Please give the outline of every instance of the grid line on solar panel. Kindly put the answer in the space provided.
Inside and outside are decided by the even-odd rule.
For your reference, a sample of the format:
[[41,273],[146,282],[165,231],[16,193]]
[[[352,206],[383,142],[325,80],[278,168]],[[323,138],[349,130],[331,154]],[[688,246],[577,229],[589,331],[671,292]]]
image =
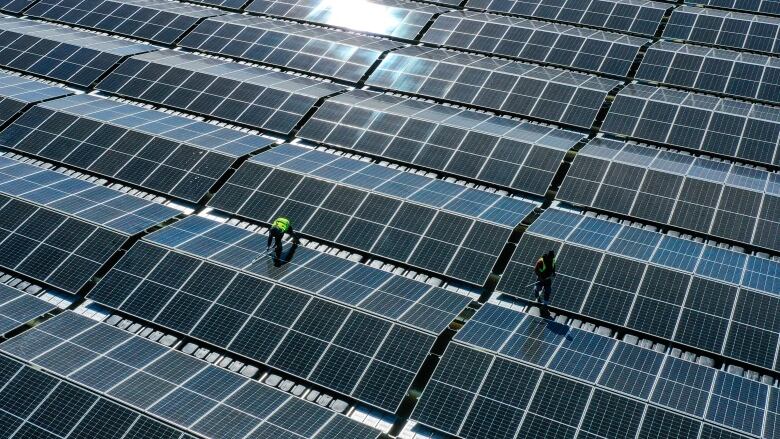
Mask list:
[[666,224],[780,252],[780,224],[777,219],[777,209],[780,202],[780,174],[721,161],[669,151],[663,151],[647,146],[600,138],[590,142],[579,152],[557,194],[557,199],[579,205],[588,206],[659,223]]
[[780,130],[780,108],[701,94],[631,83],[619,92],[610,108],[602,127],[604,132],[720,155],[733,159],[743,160],[776,166],[780,165],[780,154],[777,147]]
[[157,50],[154,46],[133,42],[45,23],[12,17],[1,17],[0,22],[0,65],[29,73],[86,87],[90,86],[124,57]]
[[560,123],[582,128],[590,128],[603,104],[608,93],[618,85],[618,81],[587,74],[536,65],[441,49],[411,46],[390,53],[370,76],[367,85],[450,101],[523,116],[529,116],[556,123]]
[[640,48],[651,40],[631,36],[553,23],[466,11],[454,11],[439,16],[431,27],[423,34],[422,42],[529,61],[546,63],[604,74],[619,76],[627,75]]
[[222,14],[219,10],[172,1],[152,0],[43,0],[37,2],[24,13],[28,16],[37,17],[84,27],[152,41],[163,44],[171,44],[178,40],[202,19]]
[[2,126],[20,112],[28,105],[54,98],[70,95],[71,92],[63,88],[53,86],[37,81],[13,75],[0,72],[0,126]]
[[773,315],[780,307],[780,262],[689,240],[556,209],[548,209],[526,232],[496,290],[521,297],[532,294],[529,288],[523,286],[533,280],[533,260],[545,251],[555,248],[560,265],[556,282],[556,292],[550,301],[554,306],[739,360],[768,369],[774,368],[780,324]]
[[[80,384],[106,397],[115,399],[205,437],[254,437],[272,426],[284,430],[292,438],[315,437],[328,437],[328,431],[340,424],[348,424],[351,432],[339,437],[359,438],[377,436],[378,431],[331,411],[245,377],[128,333],[68,311],[41,325],[14,338],[0,347],[7,353]],[[21,348],[25,342],[39,344],[43,339],[46,347],[30,352]]]
[[766,56],[679,43],[660,41],[654,44],[647,50],[636,74],[636,79],[652,81],[699,91],[707,91],[742,98],[752,99],[780,104],[780,59]]
[[[511,310],[502,305],[488,303],[482,307],[457,335],[443,357],[412,416],[414,420],[442,431],[463,437],[510,437],[540,434],[543,430],[569,433],[564,437],[573,437],[575,429],[599,432],[609,437],[631,437],[648,423],[657,426],[657,421],[650,416],[639,422],[645,406],[662,406],[679,412],[693,423],[701,419],[760,437],[769,385],[676,358],[669,355]],[[535,340],[558,340],[544,357],[528,355],[540,346],[515,341],[521,338]],[[498,424],[502,429],[488,436],[483,432],[466,429],[479,417],[483,428]],[[622,410],[638,409],[635,415],[622,418],[603,406],[619,403]],[[556,374],[568,375],[578,382],[563,379]],[[486,403],[494,408],[486,413],[482,409]]]
[[[349,307],[302,292],[307,287],[292,284],[297,290],[283,286],[284,282],[270,282],[187,254],[142,242],[134,247],[88,296],[95,301],[208,343],[377,407],[391,411],[396,410],[435,341],[435,336]],[[432,307],[425,311],[418,306],[397,313],[407,316],[415,312],[422,325],[431,325],[427,317],[439,318]],[[385,300],[372,306],[390,308],[401,301],[375,295],[367,300]],[[261,260],[253,265],[273,274],[273,263]],[[434,292],[421,299],[445,302],[448,298]],[[320,288],[319,277],[296,280],[312,283]],[[145,267],[138,267],[138,261],[160,258]],[[235,254],[238,247],[227,247],[226,251]],[[450,297],[450,305],[459,298]],[[434,302],[431,306],[445,306]],[[202,280],[211,277],[207,284]],[[288,278],[297,274],[293,271]]]
[[685,0],[685,3],[695,5],[701,5],[738,11],[756,12],[758,13],[772,15],[780,15],[780,6],[775,0]]
[[356,90],[328,99],[299,131],[298,136],[308,140],[360,152],[473,179],[538,195],[545,194],[566,152],[585,137],[581,134],[556,128],[428,102],[362,90]]
[[82,438],[87,437],[124,438],[153,437],[171,439],[194,439],[193,437],[150,417],[135,412],[102,396],[95,395],[52,375],[40,371],[4,356],[0,356],[0,367],[2,380],[0,384],[0,397],[4,401],[0,408],[0,417],[3,421],[3,430],[8,438]]
[[662,37],[706,44],[772,54],[780,54],[780,36],[777,31],[780,27],[780,18],[686,6],[681,6],[674,9]]
[[506,13],[578,24],[601,28],[634,33],[651,37],[655,35],[665,14],[673,5],[654,1],[634,0],[587,0],[583,1],[571,0],[560,0],[553,2],[542,0],[470,0],[466,3],[467,7],[495,12]]
[[36,297],[5,285],[0,285],[0,335],[4,335],[28,322],[49,312],[57,307]]
[[107,92],[213,117],[279,133],[289,134],[320,99],[344,90],[341,86],[308,78],[228,61],[175,51],[158,51],[129,58],[98,84],[98,88]]
[[213,53],[281,67],[350,82],[358,82],[369,70],[384,52],[401,47],[399,43],[342,31],[268,18],[231,14],[204,20],[180,42],[181,46],[205,52]]
[[305,234],[325,239],[478,285],[485,282],[512,231],[536,206],[531,202],[470,189],[464,186],[357,160],[293,145],[286,145],[263,153],[246,162],[208,204],[213,207],[248,218],[269,223],[279,216],[295,218],[295,229]]
[[204,197],[214,185],[230,168],[238,158],[273,144],[273,139],[253,135],[186,118],[89,95],[78,95],[38,105],[29,110],[0,133],[0,145],[94,173],[194,202]]
[[[358,2],[345,3],[326,0],[254,0],[246,7],[246,11],[267,15],[311,22],[336,27],[342,27],[358,31],[413,40],[435,15],[447,11],[447,9],[432,5],[399,0],[370,0]],[[363,20],[363,17],[378,17],[374,19]]]

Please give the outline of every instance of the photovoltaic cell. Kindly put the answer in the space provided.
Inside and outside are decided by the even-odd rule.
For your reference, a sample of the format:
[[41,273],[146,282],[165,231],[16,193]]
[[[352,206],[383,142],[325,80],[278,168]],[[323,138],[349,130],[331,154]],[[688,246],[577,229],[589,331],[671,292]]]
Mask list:
[[618,94],[601,128],[606,132],[734,158],[773,165],[780,165],[780,156],[777,152],[777,142],[780,131],[780,112],[774,107],[700,94],[638,84],[630,84]]
[[[436,338],[432,328],[442,331],[471,300],[465,297],[338,258],[305,249],[298,250],[293,261],[278,267],[264,255],[265,237],[199,217],[189,217],[135,245],[131,250],[91,293],[90,298],[106,305],[224,348],[381,408],[395,411]],[[389,321],[375,315],[389,316]]]
[[[464,186],[294,145],[284,145],[254,157],[241,168],[216,195],[208,205],[240,216],[269,223],[279,216],[295,218],[294,228],[304,233],[393,259],[479,285],[484,283],[511,232],[535,207],[531,202],[470,189]],[[399,248],[402,241],[406,249]]]
[[318,100],[343,89],[339,86],[306,78],[237,63],[174,51],[163,51],[132,57],[124,62],[98,85],[101,90],[166,106],[272,131],[287,134],[295,127]]
[[356,90],[345,94],[329,98],[299,132],[299,136],[309,140],[408,163],[538,195],[544,195],[565,153],[583,138],[582,134],[550,127],[427,102],[361,90]]
[[[246,7],[247,11],[285,18],[308,21],[334,27],[344,27],[352,30],[402,38],[412,40],[436,14],[447,10],[436,6],[397,0],[370,0],[348,3],[334,2],[327,0],[254,0]],[[361,20],[361,17],[373,17],[381,17],[377,20]]]
[[0,72],[0,125],[4,125],[9,120],[24,109],[27,105],[55,98],[69,95],[71,93],[65,89],[49,85],[29,79]]
[[36,297],[5,285],[0,285],[0,335],[4,335],[28,322],[53,310],[57,307]]
[[780,251],[780,242],[777,238],[780,225],[774,220],[780,195],[771,183],[776,178],[775,174],[759,169],[668,151],[662,151],[651,147],[601,138],[592,140],[579,152],[557,195],[559,199],[578,205],[592,207],[634,217],[672,225],[686,229]]
[[686,3],[690,4],[711,6],[719,8],[741,11],[757,12],[763,14],[776,15],[780,15],[780,6],[774,0],[694,0],[686,0]]
[[73,439],[86,437],[117,438],[154,437],[174,439],[194,439],[194,438],[147,416],[141,415],[106,398],[95,395],[53,376],[44,373],[4,356],[0,356],[0,416],[5,437],[17,439],[34,437],[39,438],[62,438]]
[[[778,275],[780,267],[776,261],[699,243],[693,241],[556,209],[548,209],[528,228],[498,285],[498,291],[525,298],[532,296],[533,266],[538,256],[552,248],[557,252],[558,268],[550,304],[567,310],[702,349],[768,368],[773,368],[777,341],[774,320],[751,316],[747,310],[772,309],[780,305]],[[639,251],[632,246],[640,246],[648,250]],[[748,338],[753,342],[742,344]]]
[[223,14],[219,10],[190,5],[173,1],[151,0],[44,0],[37,3],[24,13],[31,16],[147,40],[163,44],[171,44],[177,41],[202,19]]
[[581,73],[445,50],[412,46],[390,53],[369,78],[368,85],[427,97],[444,99],[455,102],[523,116],[531,116],[551,122],[567,124],[582,128],[590,128],[608,92],[618,85],[617,81]]
[[613,30],[629,32],[649,36],[654,36],[666,11],[673,6],[669,4],[651,1],[635,0],[623,1],[611,0],[607,1],[597,0],[578,1],[574,0],[561,0],[554,2],[550,2],[539,0],[469,0],[465,6],[477,9],[481,9],[493,12],[500,12],[597,27]]
[[522,60],[548,63],[565,67],[572,67],[593,72],[621,76],[627,75],[640,47],[650,41],[643,38],[553,23],[473,12],[455,11],[439,16],[429,30],[424,34],[422,41],[433,44],[462,49],[493,55],[505,56]]
[[687,6],[680,6],[674,10],[664,31],[663,36],[667,38],[714,45],[731,48],[741,49],[772,54],[780,54],[780,42],[778,32],[780,25],[780,18]]
[[85,87],[91,86],[104,74],[125,57],[157,50],[154,46],[122,40],[45,23],[11,17],[1,17],[0,22],[0,65],[33,74]]
[[41,104],[29,110],[0,134],[0,145],[57,162],[190,201],[196,202],[206,195],[219,178],[241,157],[266,147],[273,143],[271,139],[228,129],[186,118],[89,95],[78,95]]
[[179,214],[176,210],[111,189],[0,156],[0,252],[0,266],[20,273],[70,292],[76,293],[121,246],[129,237]]
[[659,41],[648,48],[635,78],[687,88],[697,91],[707,91],[741,98],[754,99],[775,103],[780,102],[780,60],[772,57],[687,44]]
[[[287,434],[292,438],[325,438],[329,429],[341,424],[350,433],[342,433],[344,438],[366,438],[378,436],[378,431],[324,408],[297,398],[292,395],[158,344],[68,311],[0,346],[4,351],[34,365],[48,369],[107,397],[116,399],[148,414],[159,417],[181,428],[206,437],[256,437],[252,432],[272,427],[292,430]],[[41,338],[51,340],[52,344],[46,352],[36,355],[25,355],[14,348],[27,341],[33,342]],[[144,396],[137,392],[142,383],[157,386]],[[72,371],[64,372],[57,367],[64,362],[73,362]],[[124,359],[129,351],[144,354],[134,356],[138,361],[128,362]],[[316,434],[304,436],[303,428]],[[73,358],[72,352],[79,352],[80,356]],[[283,416],[292,411],[294,416]]]
[[181,45],[193,49],[272,65],[351,82],[358,82],[384,52],[401,47],[401,45],[387,40],[358,35],[352,33],[268,18],[234,14],[230,14],[203,21],[181,41]]

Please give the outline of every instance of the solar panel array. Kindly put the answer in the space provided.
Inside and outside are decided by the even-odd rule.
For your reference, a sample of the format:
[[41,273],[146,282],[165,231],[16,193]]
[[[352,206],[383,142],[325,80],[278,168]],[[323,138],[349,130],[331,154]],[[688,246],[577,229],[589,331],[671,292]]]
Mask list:
[[368,80],[368,85],[390,90],[477,106],[521,116],[530,116],[581,128],[590,128],[594,121],[608,93],[618,85],[618,81],[566,70],[558,70],[552,68],[445,50],[412,46],[390,53]]
[[0,20],[0,65],[27,73],[33,74],[85,87],[93,85],[98,79],[124,58],[132,55],[157,50],[154,46],[116,39],[96,34],[29,20],[2,16]]
[[557,292],[550,301],[555,306],[594,318],[770,369],[780,370],[780,361],[777,357],[779,322],[775,317],[780,309],[780,262],[657,232],[557,209],[549,209],[526,231],[497,289],[519,297],[531,297],[532,268],[537,256],[553,248],[558,256]]
[[29,79],[0,72],[0,126],[4,125],[23,110],[28,105],[54,98],[66,96],[72,93],[65,89],[52,86]]
[[37,105],[26,112],[0,134],[0,145],[100,175],[193,202],[201,200],[239,158],[267,147],[273,143],[271,139],[224,128],[186,118],[89,95],[78,95]]
[[238,438],[255,438],[281,434],[291,438],[376,438],[379,432],[337,413],[240,375],[135,335],[71,312],[66,312],[1,345],[0,350],[81,385],[108,398],[114,399],[148,414],[165,420],[184,430],[207,437]]
[[484,283],[511,232],[536,206],[531,202],[505,197],[447,182],[306,148],[285,145],[254,157],[241,168],[210,202],[210,206],[244,217],[269,223],[281,215],[305,219],[292,224],[303,233],[479,285]]
[[27,15],[79,26],[147,40],[162,44],[171,44],[177,41],[202,19],[222,14],[222,11],[166,0],[40,0],[26,11]]
[[103,397],[95,395],[63,380],[30,367],[4,356],[0,356],[0,417],[5,437],[18,439],[27,438],[81,438],[98,436],[108,438],[129,438],[154,437],[174,439],[193,439],[193,437],[166,425],[159,421],[143,415]]
[[767,408],[770,392],[775,399],[778,389],[762,383],[593,333],[573,328],[488,303],[462,329],[448,348],[413,414],[414,419],[439,430],[465,438],[574,437],[740,437],[715,425],[720,425],[760,437],[763,431],[770,433],[778,413]]
[[234,14],[211,18],[203,22],[182,40],[181,45],[195,50],[238,58],[356,83],[366,75],[371,67],[384,52],[401,47],[401,45],[391,41],[358,35],[347,32],[316,27],[280,20]]
[[[53,383],[4,399],[6,356],[0,356],[0,437],[133,437],[295,438],[420,437],[503,438],[567,437],[612,439],[664,437],[777,439],[780,435],[780,151],[780,11],[775,0],[203,0],[0,0],[0,36],[0,66],[16,73],[0,72],[0,221],[0,282],[26,291],[30,281],[47,289],[34,295],[0,287],[0,351],[37,368]],[[550,312],[533,318],[534,263],[550,248],[558,252]],[[281,259],[271,257],[266,227],[278,216],[288,217],[301,239],[285,240]],[[73,383],[86,403],[54,401],[53,395]],[[32,400],[59,407],[64,416],[24,405]],[[278,390],[229,370],[279,381]],[[94,411],[115,402],[133,411]],[[331,397],[348,410],[327,410]]]
[[780,174],[724,162],[607,139],[594,139],[579,152],[557,195],[559,199],[575,204],[604,210],[741,242],[780,252]]
[[325,103],[302,128],[299,134],[302,138],[328,145],[409,163],[415,166],[441,171],[491,184],[540,195],[546,192],[566,152],[584,138],[582,134],[559,129],[421,101],[361,90],[357,90],[328,99]]
[[343,87],[306,78],[237,63],[180,52],[166,51],[140,55],[126,60],[98,85],[99,89],[124,96],[209,116],[283,134],[289,134],[320,99],[344,89]]

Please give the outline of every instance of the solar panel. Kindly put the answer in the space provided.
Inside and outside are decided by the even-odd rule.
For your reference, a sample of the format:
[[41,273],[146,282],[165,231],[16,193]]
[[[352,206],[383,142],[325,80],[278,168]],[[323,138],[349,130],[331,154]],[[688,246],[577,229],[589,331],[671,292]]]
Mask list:
[[431,27],[426,31],[421,40],[428,43],[494,55],[504,56],[523,60],[547,63],[564,67],[571,67],[592,72],[626,77],[641,46],[650,42],[647,39],[554,23],[489,14],[463,11],[454,11],[439,16]]
[[5,285],[0,284],[0,335],[4,335],[34,319],[39,317],[53,310],[56,306],[36,297]]
[[384,52],[401,47],[398,43],[341,31],[268,18],[255,17],[235,14],[230,14],[203,21],[181,41],[181,46],[193,49],[263,63],[354,83],[359,81]]
[[37,370],[4,356],[0,356],[0,418],[2,418],[5,437],[18,439],[25,438],[81,438],[98,436],[102,438],[124,438],[156,437],[170,439],[195,439],[148,416],[141,415],[130,409],[68,383],[61,379]]
[[88,95],[78,95],[41,104],[29,110],[0,133],[0,145],[64,164],[193,202],[201,200],[239,158],[264,148],[273,143],[271,139],[132,105]]
[[777,348],[778,328],[773,319],[763,320],[753,309],[773,310],[780,307],[780,300],[777,295],[780,290],[780,262],[660,233],[556,209],[548,209],[525,233],[497,288],[498,291],[525,298],[530,297],[534,260],[551,248],[557,252],[559,268],[550,304],[567,310],[764,367],[772,369]]
[[[499,304],[487,303],[465,325],[443,356],[412,415],[412,419],[444,432],[466,438],[511,438],[552,434],[556,437],[573,437],[578,429],[595,437],[633,437],[641,431],[640,437],[657,437],[699,437],[700,419],[759,436],[770,386],[751,380],[610,338],[511,310]],[[543,356],[533,355],[534,352],[548,352]],[[708,424],[714,434],[719,428]]]
[[484,283],[512,230],[535,209],[535,204],[521,199],[507,197],[407,172],[294,145],[284,145],[251,158],[210,201],[209,205],[240,216],[269,223],[279,216],[295,218],[294,228],[301,232],[479,285]]
[[309,249],[297,249],[294,260],[279,267],[264,255],[266,237],[200,217],[190,217],[145,238],[132,249],[88,296],[93,300],[221,347],[378,407],[393,411],[397,408],[438,334],[469,304],[470,298]]
[[695,42],[733,48],[773,54],[780,54],[780,45],[778,31],[780,24],[780,18],[710,9],[686,6],[680,6],[673,11],[663,35],[666,38]]
[[780,156],[777,152],[777,142],[780,131],[780,111],[775,107],[749,103],[700,94],[638,84],[630,84],[617,95],[601,128],[606,132],[675,146],[765,164],[780,164]]
[[28,105],[71,94],[68,90],[61,88],[48,85],[44,83],[29,79],[0,72],[0,126],[2,126],[19,113]]
[[672,8],[672,5],[660,2],[639,0],[588,0],[584,1],[570,0],[559,0],[552,2],[541,0],[468,0],[466,6],[472,8],[539,18],[584,25],[650,36],[654,36],[666,11]]
[[0,65],[17,70],[85,87],[91,86],[104,74],[125,57],[158,49],[153,46],[132,42],[40,22],[12,17],[1,17],[0,22]]
[[161,51],[132,57],[125,61],[98,85],[99,89],[124,96],[263,129],[286,134],[290,133],[312,107],[322,98],[340,91],[343,87],[306,78],[237,63],[175,51]]
[[538,195],[543,195],[548,189],[564,155],[583,138],[582,134],[555,128],[427,102],[361,90],[356,90],[328,99],[299,132],[300,137],[317,142],[407,163]]
[[778,178],[776,174],[750,167],[669,151],[663,151],[647,146],[600,138],[591,141],[579,152],[557,195],[558,199],[572,203],[648,220],[775,250],[780,250],[777,230],[776,207],[780,196],[774,183]]
[[367,84],[377,87],[465,104],[518,115],[535,117],[543,120],[571,125],[582,128],[590,128],[608,93],[617,85],[617,81],[575,72],[439,49],[412,46],[390,53],[370,77]]
[[[129,333],[72,312],[66,312],[0,345],[3,351],[83,386],[108,398],[117,400],[150,415],[158,417],[192,433],[208,437],[253,438],[264,432],[282,429],[292,438],[328,438],[338,429],[342,438],[362,438],[377,437],[379,432],[368,426],[287,393]],[[24,350],[24,343],[45,344],[45,352]]]
[[[254,0],[247,6],[246,11],[267,15],[312,22],[335,27],[343,27],[353,30],[413,40],[435,14],[444,12],[447,10],[436,6],[399,0],[369,0],[347,3],[324,0]],[[379,17],[372,20],[365,20],[364,17]]]
[[70,292],[77,292],[120,247],[129,237],[177,215],[176,210],[111,189],[4,157],[0,157],[0,223],[0,265]]
[[780,102],[780,60],[766,56],[678,43],[659,41],[648,49],[636,75],[637,79],[642,79],[692,89],[696,91],[708,91],[740,98],[755,99],[775,103]]
[[166,0],[43,0],[36,3],[24,13],[27,15],[80,26],[147,40],[163,44],[172,44],[177,41],[202,19],[222,14],[222,11]]
[[758,12],[758,13],[774,15],[780,15],[780,6],[776,1],[770,0],[689,0],[685,1],[689,4],[711,6],[719,8],[741,11]]

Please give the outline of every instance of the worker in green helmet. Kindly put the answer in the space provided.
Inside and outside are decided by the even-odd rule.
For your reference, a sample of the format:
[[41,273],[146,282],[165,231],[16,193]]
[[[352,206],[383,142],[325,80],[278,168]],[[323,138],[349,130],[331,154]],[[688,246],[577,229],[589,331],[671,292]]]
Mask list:
[[544,309],[548,306],[552,289],[552,278],[556,273],[556,259],[554,250],[551,250],[538,259],[534,267],[534,271],[537,277],[537,282],[535,283],[534,292],[537,302],[543,305]]
[[291,222],[287,217],[279,217],[273,221],[270,230],[267,243],[267,251],[270,250],[273,241],[275,244],[275,258],[277,261],[281,260],[282,244],[282,240],[285,233],[288,233],[297,245],[298,239],[294,232]]

